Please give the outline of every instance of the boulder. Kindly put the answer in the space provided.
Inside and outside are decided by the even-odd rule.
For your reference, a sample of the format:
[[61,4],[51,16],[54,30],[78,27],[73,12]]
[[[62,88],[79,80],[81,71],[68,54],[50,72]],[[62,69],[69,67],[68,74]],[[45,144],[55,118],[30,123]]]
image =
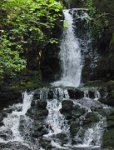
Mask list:
[[73,101],[69,100],[66,100],[62,101],[62,112],[68,112],[72,111],[73,107]]
[[68,89],[68,92],[70,99],[79,99],[84,97],[84,92],[78,89]]
[[37,121],[34,123],[32,136],[35,138],[39,138],[39,137],[44,135],[49,133],[48,132],[48,131],[45,124],[42,122],[37,122]]
[[46,101],[42,100],[34,100],[36,101],[33,100],[31,104],[31,107],[34,107],[40,109],[46,109],[47,103]]
[[48,115],[48,111],[46,107],[47,106],[47,102],[43,100],[33,100],[31,104],[31,106],[29,110],[27,111],[27,115],[30,117],[34,119],[39,119],[37,120],[42,119],[43,119]]
[[58,138],[56,139],[60,142],[58,143],[61,143],[61,145],[67,144],[68,140],[68,138],[67,134],[63,133],[58,133],[55,138]]
[[41,99],[40,98],[40,90],[36,90],[33,96],[33,100]]
[[84,121],[83,120],[83,125],[86,126],[91,125],[91,124],[99,121],[99,117],[98,117],[97,113],[91,112],[87,114]]
[[89,97],[90,98],[94,99],[95,97],[95,92],[90,90],[88,91]]

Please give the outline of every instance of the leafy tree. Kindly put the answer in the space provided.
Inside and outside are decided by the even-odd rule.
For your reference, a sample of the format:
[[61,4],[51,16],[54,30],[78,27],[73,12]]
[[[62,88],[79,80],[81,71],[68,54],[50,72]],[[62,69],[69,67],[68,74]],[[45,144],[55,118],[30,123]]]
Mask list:
[[56,1],[56,0],[7,0],[1,0],[0,3],[0,32],[1,36],[0,57],[1,61],[0,72],[0,78],[1,78],[6,74],[10,76],[15,75],[16,75],[16,72],[21,71],[25,66],[28,53],[33,50],[33,48],[37,50],[37,55],[41,51],[41,47],[45,46],[49,43],[53,44],[58,42],[56,38],[53,34],[53,32],[56,26],[59,26],[59,23],[62,22],[62,9],[63,7],[61,3]]

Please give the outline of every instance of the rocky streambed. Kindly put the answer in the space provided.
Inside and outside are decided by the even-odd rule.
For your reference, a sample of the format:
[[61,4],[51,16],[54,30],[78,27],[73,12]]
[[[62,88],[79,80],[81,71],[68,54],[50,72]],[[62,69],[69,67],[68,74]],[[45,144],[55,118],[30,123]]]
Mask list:
[[101,103],[99,100],[101,99],[105,99],[109,96],[105,90],[96,88],[78,88],[80,89],[72,88],[43,88],[41,89],[37,89],[33,91],[29,92],[24,92],[21,101],[7,107],[2,110],[1,109],[0,132],[0,146],[1,150],[14,150],[18,149],[23,150],[27,149],[28,150],[58,150],[63,149],[70,150],[68,149],[85,150],[93,150],[95,149],[100,150],[109,147],[114,147],[113,142],[114,122],[113,124],[114,114],[113,110],[111,107]]

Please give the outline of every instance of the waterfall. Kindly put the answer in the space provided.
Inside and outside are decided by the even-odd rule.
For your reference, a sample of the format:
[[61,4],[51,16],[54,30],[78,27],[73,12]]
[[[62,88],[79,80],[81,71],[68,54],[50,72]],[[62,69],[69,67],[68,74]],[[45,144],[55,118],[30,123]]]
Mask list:
[[[15,149],[24,150],[58,150],[62,149],[69,150],[101,150],[103,133],[106,127],[106,117],[111,109],[108,106],[104,105],[98,101],[100,98],[104,98],[104,95],[101,94],[99,88],[89,87],[80,87],[81,81],[81,76],[83,60],[82,55],[82,49],[86,51],[88,46],[87,39],[82,40],[80,37],[80,30],[75,32],[73,24],[73,13],[77,13],[75,15],[77,22],[79,18],[82,22],[86,17],[90,19],[86,12],[88,10],[81,8],[77,8],[72,14],[71,10],[64,10],[65,22],[68,25],[64,29],[60,47],[60,57],[61,69],[62,71],[60,80],[53,83],[55,87],[43,88],[37,89],[32,92],[23,92],[23,102],[21,103],[15,104],[4,109],[1,114],[6,114],[2,121],[3,125],[0,124],[0,150],[8,149],[9,150]],[[4,147],[2,149],[1,144]]]
[[53,84],[53,85],[58,86],[65,86],[78,87],[80,85],[81,77],[82,64],[81,63],[81,51],[80,44],[77,37],[75,37],[73,26],[73,18],[69,11],[70,10],[64,10],[65,21],[67,25],[68,26],[64,28],[62,42],[61,40],[60,53],[60,58],[62,70],[61,80],[54,83]]

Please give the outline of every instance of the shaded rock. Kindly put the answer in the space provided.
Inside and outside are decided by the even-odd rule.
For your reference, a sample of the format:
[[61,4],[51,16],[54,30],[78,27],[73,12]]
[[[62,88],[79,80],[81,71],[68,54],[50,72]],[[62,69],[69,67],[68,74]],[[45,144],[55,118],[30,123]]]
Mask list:
[[114,106],[114,99],[112,98],[100,98],[99,101],[104,104],[111,106]]
[[48,115],[48,111],[46,107],[47,106],[47,102],[42,100],[34,100],[33,102],[32,100],[31,107],[27,112],[27,115],[33,118],[34,119],[43,119]]
[[71,99],[79,99],[84,97],[84,92],[78,89],[68,89],[68,93]]
[[73,121],[72,123],[71,121],[70,130],[71,136],[76,136],[77,131],[78,133],[79,127],[79,122],[77,121]]
[[22,93],[19,91],[14,90],[0,89],[0,109],[4,108],[2,107],[8,107],[6,106],[11,105],[15,103],[22,102]]
[[65,112],[72,111],[73,107],[73,101],[69,100],[66,100],[62,101],[62,112]]
[[50,90],[48,93],[48,99],[53,99],[53,90]]
[[7,140],[11,140],[12,139],[12,135],[13,135],[11,130],[3,130],[1,131],[0,132],[0,138],[1,138],[7,141]]
[[51,140],[43,138],[42,137],[39,141],[40,144],[42,148],[44,148],[46,150],[51,150],[52,149]]
[[91,124],[99,121],[99,118],[96,113],[91,112],[87,114],[84,121],[83,120],[83,125],[87,125],[88,127],[88,124]]
[[21,144],[23,143],[15,142],[9,142],[7,143],[0,143],[0,149],[3,150],[18,150],[16,149],[23,150],[31,150],[31,149],[24,145]]
[[46,109],[47,103],[46,101],[40,100],[34,100],[36,101],[32,101],[31,106],[32,107],[34,107],[40,109]]
[[107,94],[107,92],[106,88],[101,88],[100,90],[99,88],[100,97],[105,98],[106,98]]
[[94,99],[95,97],[95,92],[93,91],[88,90],[90,91],[88,91],[89,97],[90,98]]
[[33,96],[33,100],[41,99],[40,98],[40,90],[39,90],[35,91],[35,92]]
[[48,131],[45,124],[41,122],[36,122],[35,124],[34,122],[33,130],[34,130],[32,134],[33,137],[36,138],[37,138],[46,134],[48,134]]
[[78,118],[84,114],[85,113],[85,109],[83,108],[78,107],[80,106],[74,106],[73,108],[72,115],[72,119],[74,119],[74,120]]
[[34,119],[45,119],[48,114],[48,110],[46,109],[42,110],[41,108],[40,110],[34,109],[29,109],[27,113],[27,115]]
[[64,133],[60,133],[56,135],[57,140],[58,138],[59,143],[61,143],[61,145],[67,144],[68,140],[68,136]]

